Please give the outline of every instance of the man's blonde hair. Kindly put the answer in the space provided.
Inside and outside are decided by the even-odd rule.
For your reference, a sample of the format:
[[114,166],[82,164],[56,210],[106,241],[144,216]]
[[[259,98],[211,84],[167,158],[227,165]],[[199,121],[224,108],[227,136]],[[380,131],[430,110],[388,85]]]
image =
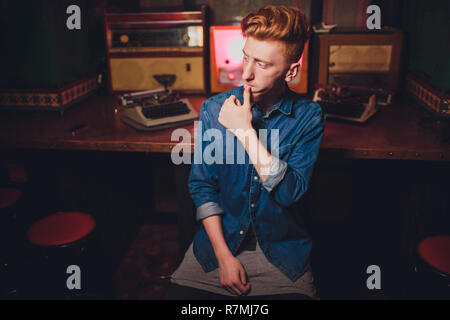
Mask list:
[[285,44],[285,55],[288,62],[293,63],[297,62],[300,58],[304,49],[305,44],[309,38],[310,34],[310,27],[303,11],[295,7],[277,6],[267,5],[254,12],[250,13],[242,20],[241,25],[242,31],[245,36],[254,38],[261,41],[264,40],[279,41]]

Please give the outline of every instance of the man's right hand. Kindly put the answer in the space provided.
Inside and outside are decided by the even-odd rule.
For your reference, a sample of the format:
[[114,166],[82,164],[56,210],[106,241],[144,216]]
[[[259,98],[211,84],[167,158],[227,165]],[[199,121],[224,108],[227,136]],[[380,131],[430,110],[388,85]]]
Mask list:
[[220,284],[232,294],[241,295],[247,293],[250,288],[250,283],[247,282],[247,277],[244,268],[240,262],[230,251],[223,235],[221,216],[217,215],[212,215],[202,220],[204,227],[213,247],[218,262],[219,270]]
[[247,293],[250,289],[250,284],[247,280],[246,272],[239,260],[233,256],[231,256],[226,258],[219,262],[219,271],[220,281],[221,285],[231,293],[238,295],[242,295]]

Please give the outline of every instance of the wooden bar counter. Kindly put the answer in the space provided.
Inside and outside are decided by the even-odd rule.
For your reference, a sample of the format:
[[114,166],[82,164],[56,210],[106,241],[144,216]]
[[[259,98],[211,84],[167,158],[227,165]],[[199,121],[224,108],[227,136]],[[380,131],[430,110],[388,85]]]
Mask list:
[[[141,132],[124,124],[120,119],[122,111],[114,97],[106,96],[94,96],[66,110],[62,116],[59,112],[43,111],[12,111],[0,110],[0,148],[13,149],[93,150],[106,151],[122,151],[168,153],[179,141],[171,141],[171,134],[175,127],[151,132]],[[327,121],[321,149],[321,158],[332,159],[383,159],[450,161],[450,142],[443,139],[437,131],[420,125],[428,113],[406,96],[399,96],[389,107],[384,107],[365,124],[360,124],[332,121]],[[201,104],[207,97],[201,96],[190,96],[189,98],[195,109],[200,110]],[[182,126],[191,132],[193,145],[194,125]],[[70,129],[81,125],[85,127],[71,133]]]

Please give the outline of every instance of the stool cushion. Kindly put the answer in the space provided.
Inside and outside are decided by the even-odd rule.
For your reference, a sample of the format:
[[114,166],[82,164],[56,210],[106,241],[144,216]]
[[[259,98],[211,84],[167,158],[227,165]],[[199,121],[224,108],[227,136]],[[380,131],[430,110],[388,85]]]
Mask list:
[[6,188],[0,188],[0,209],[2,209],[12,205],[18,201],[21,196],[21,191],[17,189],[13,188],[8,188],[4,187]]
[[443,236],[435,236],[427,238],[423,240],[419,243],[418,250],[420,257],[425,261],[432,266],[440,271],[445,273],[450,274],[450,236],[441,235]]
[[94,218],[87,214],[79,212],[59,212],[43,218],[32,225],[27,233],[28,240],[35,245],[48,246],[57,246],[74,242],[80,240],[91,232],[95,226],[95,222]]

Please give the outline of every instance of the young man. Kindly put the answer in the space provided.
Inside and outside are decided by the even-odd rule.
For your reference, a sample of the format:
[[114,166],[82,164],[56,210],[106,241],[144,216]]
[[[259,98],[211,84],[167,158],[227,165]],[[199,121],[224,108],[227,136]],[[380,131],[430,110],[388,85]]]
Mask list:
[[[173,274],[167,297],[171,299],[201,299],[237,296],[283,298],[317,298],[309,261],[311,240],[297,221],[294,205],[306,192],[320,146],[326,118],[319,105],[301,97],[289,89],[287,82],[293,80],[299,71],[301,54],[310,32],[304,14],[297,8],[266,6],[256,12],[248,14],[241,23],[243,33],[247,38],[243,51],[243,86],[210,98],[202,105],[194,158],[188,183],[191,195],[197,208],[197,218],[202,224],[178,269]],[[213,141],[219,146],[211,155],[217,161],[194,161],[202,156]],[[244,148],[245,161],[239,158],[239,147]]]

